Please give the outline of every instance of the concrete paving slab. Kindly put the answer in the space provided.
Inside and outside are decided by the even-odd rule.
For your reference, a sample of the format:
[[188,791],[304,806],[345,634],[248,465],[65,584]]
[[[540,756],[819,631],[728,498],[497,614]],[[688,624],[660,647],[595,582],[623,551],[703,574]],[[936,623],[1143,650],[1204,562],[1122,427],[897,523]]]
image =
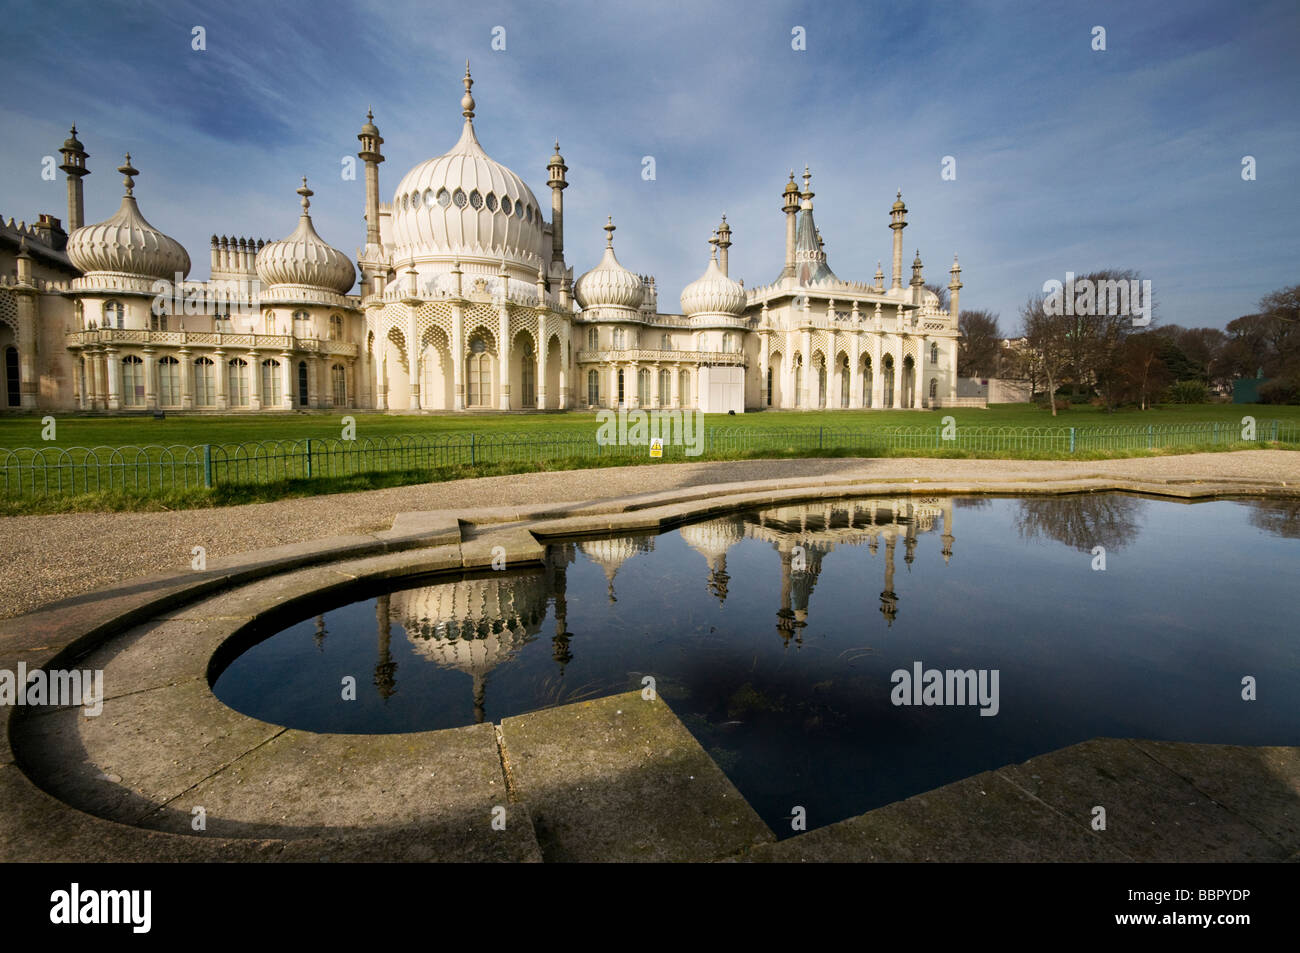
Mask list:
[[774,840],[772,833],[662,700],[646,701],[635,691],[504,719],[501,724],[502,754],[513,795],[528,804],[543,856],[548,861],[708,861]]

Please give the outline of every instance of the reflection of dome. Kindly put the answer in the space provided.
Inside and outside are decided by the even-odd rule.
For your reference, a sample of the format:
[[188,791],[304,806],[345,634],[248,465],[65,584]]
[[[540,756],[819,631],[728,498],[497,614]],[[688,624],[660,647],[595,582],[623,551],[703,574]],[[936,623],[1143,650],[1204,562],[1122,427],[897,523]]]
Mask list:
[[711,566],[718,557],[724,556],[731,547],[744,538],[744,520],[738,517],[716,519],[687,525],[679,529],[679,535],[693,548],[708,560]]
[[443,667],[452,668],[477,676],[485,674],[510,657],[539,631],[546,614],[548,594],[547,578],[541,573],[503,575],[429,586],[391,594],[390,616],[402,626],[412,647],[418,652]]
[[178,272],[187,276],[191,266],[189,257],[183,246],[151,225],[141,214],[133,194],[134,177],[139,172],[131,166],[128,153],[125,164],[117,170],[125,176],[126,193],[117,212],[104,222],[75,229],[69,238],[66,253],[75,266],[85,273],[108,272],[172,280]]
[[315,232],[308,210],[312,191],[308,189],[304,178],[302,187],[296,191],[301,195],[302,212],[296,230],[285,239],[267,244],[257,253],[256,262],[259,277],[265,285],[302,285],[323,288],[345,295],[355,284],[356,273],[351,261],[345,254],[329,245]]
[[708,267],[701,277],[686,286],[681,295],[680,302],[686,316],[713,315],[737,316],[743,313],[746,303],[746,296],[743,286],[722,273],[715,257],[711,257]]
[[541,262],[543,218],[535,196],[519,176],[487,155],[477,139],[473,124],[474,102],[469,90],[472,84],[467,65],[465,80],[466,94],[462,101],[465,120],[460,139],[447,153],[424,161],[410,170],[398,184],[394,197],[392,218],[398,258],[431,259],[504,259],[526,268],[531,279]]
[[601,567],[607,579],[610,600],[615,602],[613,584],[615,576],[623,564],[637,554],[654,551],[654,537],[650,536],[638,537],[617,537],[579,542],[578,548],[594,563]]
[[601,260],[594,268],[579,277],[575,285],[575,294],[579,303],[584,309],[606,307],[635,310],[640,307],[644,299],[646,290],[640,277],[622,266],[615,256],[612,244],[612,236],[615,229],[611,217],[604,228],[607,233],[607,244]]

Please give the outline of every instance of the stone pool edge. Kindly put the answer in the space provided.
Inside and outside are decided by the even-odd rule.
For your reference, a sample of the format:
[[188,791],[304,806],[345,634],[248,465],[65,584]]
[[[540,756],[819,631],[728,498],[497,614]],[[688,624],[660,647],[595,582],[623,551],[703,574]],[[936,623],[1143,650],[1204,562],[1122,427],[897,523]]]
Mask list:
[[[740,509],[856,496],[1069,494],[1119,491],[1186,501],[1231,497],[1300,498],[1300,489],[1277,480],[1135,480],[1096,473],[1063,479],[996,481],[856,480],[832,477],[800,478],[686,488],[610,500],[398,514],[390,531],[310,541],[210,561],[208,569],[136,580],[76,596],[13,619],[0,620],[0,667],[14,672],[21,661],[29,669],[66,667],[130,628],[207,596],[300,569],[421,551],[429,558],[400,559],[405,564],[424,562],[433,570],[450,573],[489,566],[494,546],[504,546],[511,566],[535,563],[540,544],[552,539],[624,531],[659,531]],[[235,860],[348,858],[349,843],[317,844],[310,839],[220,838],[162,833],[93,817],[43,792],[19,768],[10,733],[16,709],[0,705],[0,788],[8,795],[0,803],[0,858],[39,860],[92,858],[104,860]],[[848,828],[832,825],[770,847],[754,847],[753,859],[833,859],[837,852],[829,847],[816,857],[780,845],[852,842]],[[1275,749],[1290,767],[1281,769],[1295,788],[1297,749]],[[874,816],[940,793],[931,792],[862,816]],[[861,855],[861,859],[891,859],[876,850]],[[362,847],[355,856],[373,856]],[[1285,838],[1292,856],[1296,845]]]

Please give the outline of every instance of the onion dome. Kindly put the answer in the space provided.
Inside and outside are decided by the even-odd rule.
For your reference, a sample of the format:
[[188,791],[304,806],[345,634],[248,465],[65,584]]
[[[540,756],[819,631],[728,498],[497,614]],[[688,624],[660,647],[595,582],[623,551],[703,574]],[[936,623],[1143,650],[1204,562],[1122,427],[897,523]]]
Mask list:
[[698,315],[723,315],[733,317],[743,314],[746,303],[746,295],[743,286],[722,273],[718,265],[715,248],[705,272],[701,277],[686,286],[681,295],[680,301],[683,313],[690,317]]
[[624,563],[638,554],[650,552],[654,550],[654,536],[643,537],[616,537],[578,542],[578,547],[592,562],[601,567],[607,580],[609,601],[615,603],[614,578]]
[[129,152],[124,165],[116,170],[124,175],[125,194],[117,212],[104,222],[75,229],[69,237],[66,253],[73,264],[84,273],[107,272],[170,280],[178,273],[188,275],[191,265],[187,252],[179,243],[152,226],[141,214],[133,194],[134,178],[140,172],[132,167]]
[[461,112],[465,120],[460,138],[449,152],[418,164],[401,179],[395,191],[392,214],[395,244],[437,257],[504,257],[521,264],[528,264],[530,274],[540,259],[544,221],[536,198],[518,174],[487,156],[477,138],[473,124],[475,102],[470,92],[473,83],[467,63]]
[[315,231],[308,210],[310,205],[309,197],[314,194],[307,186],[305,176],[302,187],[295,191],[301,196],[302,213],[296,230],[284,240],[267,243],[256,255],[256,266],[260,280],[267,286],[282,285],[312,286],[333,291],[341,295],[349,293],[355,283],[356,273],[351,260],[342,252],[327,244]]
[[61,151],[79,152],[84,150],[84,144],[78,139],[75,124],[71,128],[69,137],[63,144]]
[[575,285],[575,294],[582,308],[611,307],[635,310],[640,307],[644,299],[645,290],[641,278],[623,267],[618,261],[613,250],[612,237],[616,228],[610,216],[604,229],[607,233],[607,244],[601,260],[594,268],[579,277]]

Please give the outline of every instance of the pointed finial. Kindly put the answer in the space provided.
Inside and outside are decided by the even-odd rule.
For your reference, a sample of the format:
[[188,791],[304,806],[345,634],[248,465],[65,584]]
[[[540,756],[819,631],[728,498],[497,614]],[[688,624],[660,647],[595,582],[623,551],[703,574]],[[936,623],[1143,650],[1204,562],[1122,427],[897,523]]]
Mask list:
[[612,221],[612,216],[609,215],[607,225],[603,227],[607,234],[607,248],[612,248],[612,237],[616,227]]
[[75,122],[72,125],[70,130],[71,136],[75,138],[77,132]]
[[124,175],[125,194],[129,197],[133,196],[134,176],[138,175],[139,171],[132,166],[130,153],[125,153],[125,162],[123,166],[118,167],[117,171]]
[[466,63],[466,70],[463,81],[465,92],[461,102],[462,108],[462,115],[468,120],[472,121],[474,114],[475,102],[471,93],[471,89],[473,82],[470,72],[469,61],[467,58]]
[[302,186],[295,191],[301,196],[301,204],[304,215],[308,214],[308,210],[310,205],[309,198],[315,193],[307,187],[307,179],[304,175],[302,178]]
[[559,155],[560,148],[559,143],[557,137],[554,144],[555,153]]

